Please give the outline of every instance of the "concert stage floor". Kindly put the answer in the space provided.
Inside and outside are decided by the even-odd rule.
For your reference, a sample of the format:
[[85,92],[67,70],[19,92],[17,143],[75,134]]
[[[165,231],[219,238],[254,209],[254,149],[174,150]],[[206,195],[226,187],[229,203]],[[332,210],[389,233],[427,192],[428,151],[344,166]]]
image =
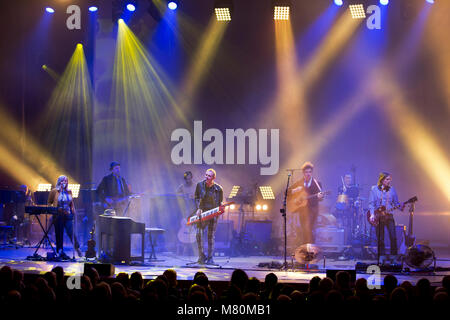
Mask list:
[[[286,271],[275,268],[257,266],[261,263],[268,265],[272,262],[282,263],[283,257],[263,256],[235,257],[216,257],[215,261],[219,266],[200,266],[187,264],[196,260],[194,256],[181,256],[170,253],[158,253],[158,261],[146,261],[142,263],[129,265],[115,264],[115,274],[122,272],[131,273],[139,270],[145,279],[152,279],[162,274],[164,270],[171,268],[176,269],[179,280],[191,280],[196,272],[203,271],[208,275],[210,281],[228,281],[234,269],[239,268],[245,270],[250,277],[255,277],[262,281],[268,272],[273,272],[277,275],[280,282],[289,283],[308,283],[313,276],[325,277],[326,269],[354,269],[356,262],[372,264],[376,261],[362,260],[349,260],[345,261],[328,259],[318,261],[308,269],[297,268]],[[27,273],[36,273],[41,274],[46,272],[58,265],[62,266],[68,275],[83,273],[84,258],[73,261],[64,262],[44,261],[30,261],[25,258],[33,253],[35,248],[0,248],[0,266],[8,265],[15,269],[21,270]],[[437,262],[437,272],[382,272],[381,281],[386,274],[394,274],[400,282],[407,280],[414,284],[421,278],[427,278],[434,286],[440,286],[443,276],[450,275],[450,250],[441,250],[436,252]],[[370,275],[363,272],[357,272],[356,278],[368,278]],[[39,250],[40,255],[45,255],[44,250]],[[65,251],[71,256],[71,251]]]

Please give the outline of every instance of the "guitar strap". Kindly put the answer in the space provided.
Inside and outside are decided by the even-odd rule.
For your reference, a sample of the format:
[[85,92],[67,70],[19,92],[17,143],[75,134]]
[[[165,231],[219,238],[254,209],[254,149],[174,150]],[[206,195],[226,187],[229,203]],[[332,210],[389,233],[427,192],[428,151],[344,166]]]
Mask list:
[[313,180],[319,190],[319,192],[322,192],[322,189],[316,180],[316,179],[313,178]]

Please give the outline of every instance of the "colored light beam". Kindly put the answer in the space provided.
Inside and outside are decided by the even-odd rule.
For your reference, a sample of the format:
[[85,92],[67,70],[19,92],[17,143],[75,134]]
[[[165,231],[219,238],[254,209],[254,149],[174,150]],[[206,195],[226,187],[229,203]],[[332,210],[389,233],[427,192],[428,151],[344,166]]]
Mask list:
[[170,155],[171,146],[170,141],[171,129],[178,127],[182,123],[186,127],[190,125],[173,98],[173,86],[154,58],[124,21],[119,21],[118,28],[113,74],[113,89],[111,93],[112,107],[106,119],[103,119],[96,130],[96,153],[102,153],[110,155],[114,159],[120,159],[126,166],[128,172],[136,174],[133,184],[137,182],[141,186],[148,186],[155,190],[164,190],[176,180],[171,161],[160,163],[149,161],[155,157],[155,149],[164,154]]
[[[46,139],[52,153],[60,155],[59,161],[65,163],[76,172],[80,172],[84,169],[91,173],[91,147],[92,103],[92,89],[90,76],[82,44],[77,44],[75,49],[58,83],[51,96],[47,105],[47,111],[42,122],[49,128],[44,133],[44,139]],[[72,182],[77,183],[72,178]]]
[[[150,145],[157,143],[163,149],[169,147],[167,143],[170,139],[168,133],[167,126],[173,125],[177,119],[186,122],[184,116],[176,104],[169,89],[170,82],[160,70],[160,68],[139,40],[124,22],[120,20],[119,24],[113,77],[114,81],[114,89],[113,96],[115,107],[116,118],[125,120],[125,139],[120,139],[130,154],[135,141],[141,141]],[[116,128],[110,128],[115,132]],[[110,138],[115,139],[113,134]]]
[[[303,141],[307,131],[307,117],[304,99],[304,93],[302,84],[296,81],[296,73],[298,69],[294,39],[290,20],[284,21],[274,21],[275,27],[275,33],[276,55],[278,82],[278,94],[274,106],[279,123],[283,123],[283,127],[285,127],[285,134],[293,139],[288,140],[289,146],[287,146],[290,150]],[[270,113],[269,118],[275,116]]]
[[42,67],[42,68],[53,80],[58,81],[60,78],[60,76],[56,71],[44,64]]
[[416,162],[435,184],[439,190],[447,199],[450,203],[450,164],[448,160],[448,156],[436,142],[426,125],[410,106],[414,105],[404,97],[401,90],[387,70],[381,70],[380,75],[374,85],[373,94],[381,101],[380,105],[386,114],[386,118],[390,122],[391,126],[401,139]]
[[434,6],[425,5],[430,11],[430,17],[426,26],[426,33],[425,38],[427,47],[429,50],[433,59],[430,60],[434,67],[436,73],[439,78],[438,85],[445,97],[447,110],[450,112],[450,54],[449,56],[450,48],[450,43],[448,40],[448,34],[447,30],[450,30],[450,22],[448,18],[448,13],[450,9],[450,2],[446,1],[441,1]]
[[[0,132],[0,145],[5,151],[1,151],[2,157],[0,157],[1,166],[12,176],[22,183],[29,185],[33,185],[28,180],[43,182],[47,182],[52,181],[58,177],[64,171],[53,159],[46,151],[43,147],[38,144],[32,136],[26,136],[26,132],[17,123],[6,111],[5,107],[0,107],[0,125],[2,129]],[[14,166],[10,165],[14,162]]]
[[215,16],[211,16],[206,32],[203,35],[199,45],[192,59],[192,62],[184,79],[179,99],[181,107],[184,109],[190,106],[194,99],[198,89],[205,77],[206,72],[211,65],[216,54],[226,29],[228,25],[216,20]]
[[317,80],[323,73],[329,64],[345,46],[354,34],[361,22],[361,20],[352,19],[347,9],[336,22],[330,31],[315,52],[311,55],[311,59],[305,63],[305,67],[298,74],[299,81],[304,83],[305,90],[307,91]]

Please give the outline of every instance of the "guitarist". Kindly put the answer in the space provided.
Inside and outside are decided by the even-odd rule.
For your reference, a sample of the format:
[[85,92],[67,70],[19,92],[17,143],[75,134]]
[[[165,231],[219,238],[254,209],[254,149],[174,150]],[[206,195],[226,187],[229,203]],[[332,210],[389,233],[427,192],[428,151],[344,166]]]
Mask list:
[[375,210],[383,205],[386,209],[386,214],[384,218],[380,219],[378,226],[376,228],[376,232],[378,240],[378,246],[379,256],[385,256],[384,229],[387,228],[389,234],[390,244],[390,252],[395,261],[397,254],[397,243],[394,218],[392,212],[395,207],[399,207],[403,211],[405,205],[400,205],[396,191],[391,185],[392,181],[392,177],[390,173],[386,172],[380,172],[377,184],[378,185],[372,186],[369,197],[370,221],[375,222]]
[[[218,207],[223,203],[223,191],[222,187],[214,182],[216,175],[216,171],[213,169],[208,169],[205,174],[205,180],[197,183],[195,193],[195,198],[197,209],[196,213],[199,217],[202,212]],[[197,222],[197,227],[196,238],[199,254],[198,264],[214,264],[213,256],[215,241],[215,233],[217,225],[218,217],[216,217],[210,220]],[[206,228],[208,228],[207,234],[208,244],[208,252],[207,257],[204,253],[203,242],[203,233]]]
[[119,162],[113,161],[110,165],[111,174],[104,177],[100,183],[97,188],[97,193],[101,202],[103,203],[105,208],[114,209],[117,215],[123,215],[123,213],[126,203],[125,199],[130,195],[130,190],[127,184],[125,179],[120,175],[120,170],[121,168]]
[[316,194],[318,195],[308,199],[305,205],[299,207],[298,212],[300,217],[301,231],[301,240],[297,232],[297,236],[301,244],[314,243],[313,231],[316,223],[319,211],[319,201],[323,200],[324,196],[322,192],[322,184],[313,177],[313,173],[314,165],[310,162],[306,162],[302,165],[301,169],[303,173],[303,178],[298,181],[291,186],[288,191],[288,195],[292,195],[300,193],[305,197]]

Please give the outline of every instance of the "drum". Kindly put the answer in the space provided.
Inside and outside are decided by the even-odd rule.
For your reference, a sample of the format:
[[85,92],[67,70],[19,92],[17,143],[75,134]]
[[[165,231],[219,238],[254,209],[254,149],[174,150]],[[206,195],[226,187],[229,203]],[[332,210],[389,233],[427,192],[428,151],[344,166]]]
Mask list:
[[354,185],[347,188],[346,193],[347,194],[349,198],[356,199],[359,195],[359,190],[358,186]]
[[339,210],[345,210],[348,206],[348,196],[345,194],[339,194],[337,200],[336,205],[336,209]]

